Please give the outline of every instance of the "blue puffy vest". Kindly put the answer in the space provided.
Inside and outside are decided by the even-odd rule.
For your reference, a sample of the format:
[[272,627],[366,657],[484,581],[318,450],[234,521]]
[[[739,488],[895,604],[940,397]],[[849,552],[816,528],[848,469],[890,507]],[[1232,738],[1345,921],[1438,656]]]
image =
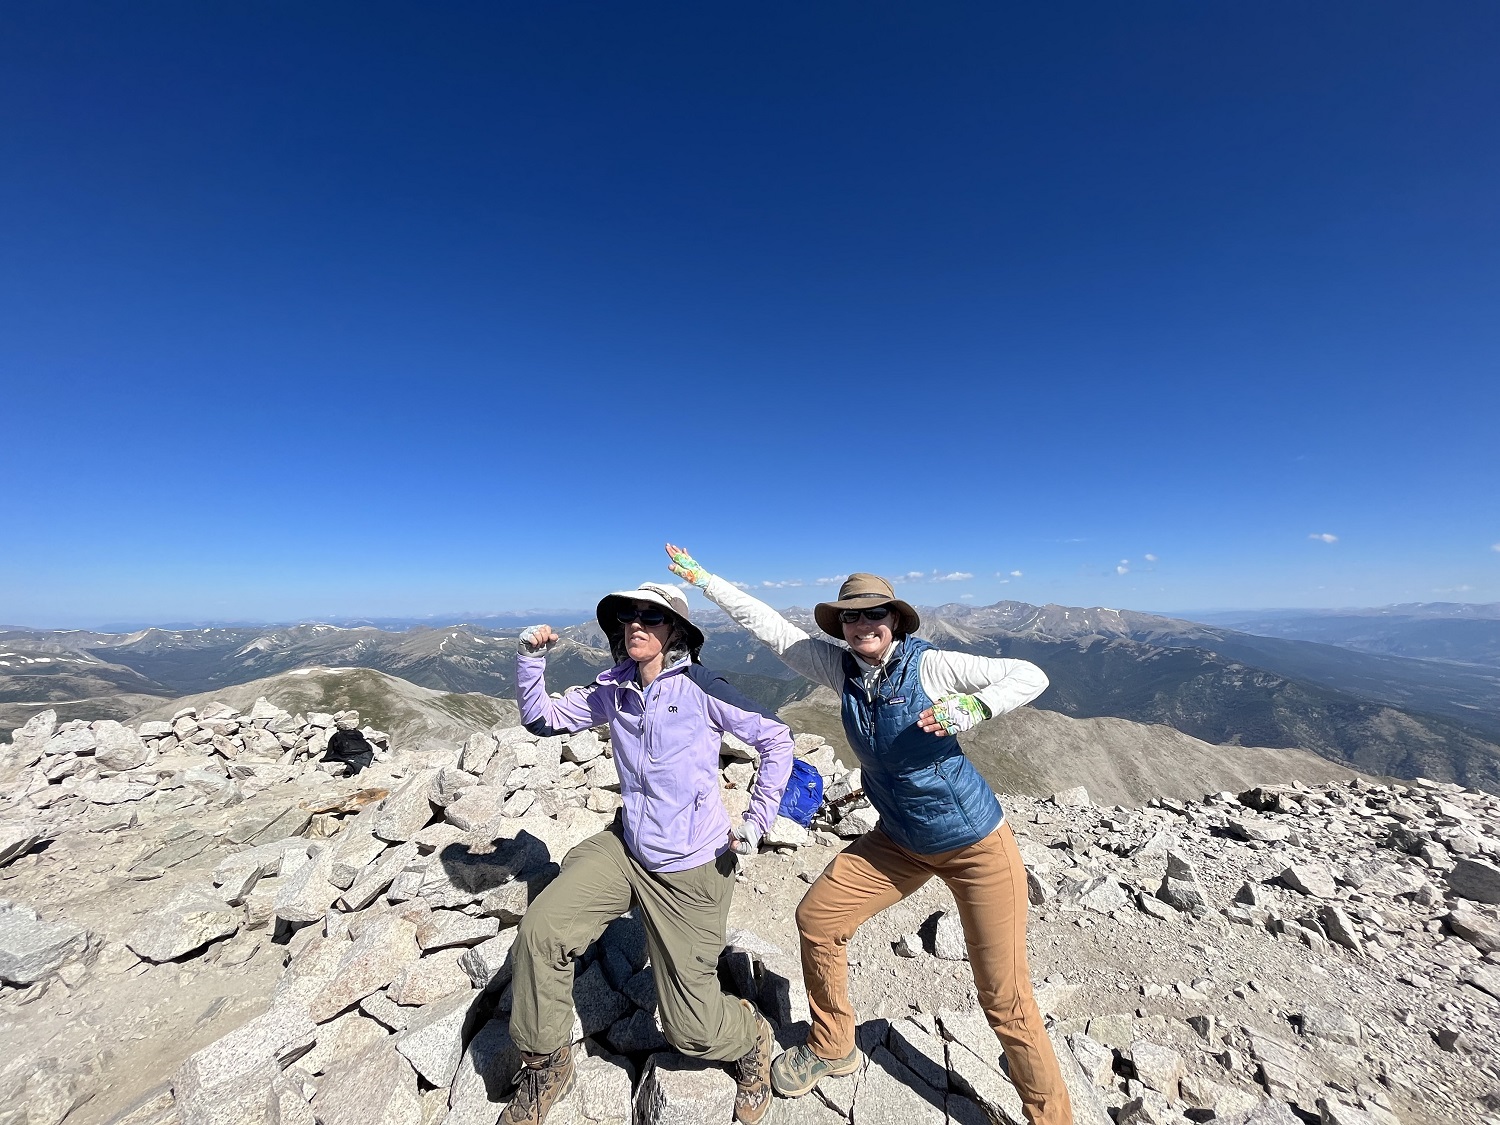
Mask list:
[[888,661],[873,701],[866,698],[859,665],[853,655],[845,652],[841,715],[846,736],[860,763],[863,789],[880,816],[880,828],[899,845],[918,854],[933,854],[966,846],[986,837],[1003,819],[1002,808],[988,784],[964,754],[956,737],[928,734],[916,724],[919,714],[934,703],[922,689],[919,672],[921,654],[934,646],[914,635],[899,643]]

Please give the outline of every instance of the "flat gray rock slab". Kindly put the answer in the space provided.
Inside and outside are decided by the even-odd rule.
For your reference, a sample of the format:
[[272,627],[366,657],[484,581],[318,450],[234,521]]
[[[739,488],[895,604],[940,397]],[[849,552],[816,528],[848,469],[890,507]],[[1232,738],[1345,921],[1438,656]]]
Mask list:
[[499,934],[499,920],[492,917],[476,917],[452,910],[434,910],[417,928],[417,940],[424,952],[455,946],[464,947],[477,945]]
[[390,982],[385,994],[395,1003],[405,1006],[423,1006],[432,1004],[457,994],[466,994],[472,990],[471,979],[458,962],[464,950],[457,948],[447,948],[422,957],[403,968]]
[[144,918],[139,927],[125,939],[125,944],[142,959],[158,963],[173,960],[238,932],[244,918],[243,908],[227,905],[219,895],[201,887],[190,887],[183,890],[165,905]]
[[463,950],[458,963],[468,975],[475,988],[502,988],[510,981],[512,970],[512,949],[517,936],[517,930],[513,928],[504,931],[476,946]]
[[373,825],[373,834],[391,843],[401,843],[411,839],[432,819],[434,814],[431,798],[438,769],[426,769],[415,773],[383,800]]
[[368,1047],[389,1037],[389,1031],[375,1020],[356,1010],[344,1014],[318,1028],[316,1046],[296,1062],[298,1066],[313,1074],[323,1074],[358,1054]]
[[300,866],[292,875],[285,877],[283,885],[278,888],[274,908],[276,917],[292,923],[306,923],[321,920],[341,894],[341,889],[330,880],[333,864],[333,850],[331,846],[313,844],[308,847],[308,861]]
[[854,1101],[852,1120],[863,1125],[946,1125],[946,1091],[938,1091],[919,1078],[883,1046],[877,1046],[871,1053]]
[[434,1086],[447,1088],[452,1083],[463,1053],[463,1032],[473,999],[467,992],[421,1008],[412,1014],[408,1027],[395,1041],[396,1048],[413,1066],[421,1077]]
[[88,931],[64,921],[42,922],[25,910],[13,909],[0,912],[0,981],[17,985],[30,985],[51,975],[72,955],[83,950],[88,940]]
[[506,1102],[511,1082],[521,1064],[520,1055],[512,1039],[505,1019],[495,1018],[485,1024],[464,1049],[450,1089],[448,1113],[442,1125],[494,1125]]
[[422,1125],[422,1106],[415,1069],[389,1042],[372,1046],[328,1073],[313,1100],[312,1107],[319,1125]]
[[1500,904],[1500,867],[1490,863],[1466,858],[1459,858],[1455,866],[1448,874],[1448,884],[1451,891],[1458,896],[1474,901],[1490,904]]
[[358,938],[342,955],[328,982],[309,1002],[309,1013],[316,1022],[326,1021],[370,994],[385,987],[420,956],[413,923],[400,917],[389,916],[375,920],[363,928]]
[[694,1060],[673,1052],[662,1052],[650,1057],[636,1094],[635,1103],[635,1125],[701,1125],[708,1122],[727,1122],[733,1119],[736,1084],[722,1065]]
[[33,825],[3,824],[0,828],[0,868],[23,855],[38,844],[49,838],[48,832]]
[[174,1076],[172,1083],[177,1107],[183,1125],[241,1125],[272,1120],[271,1084],[286,1065],[312,1048],[317,1030],[303,1011],[293,1006],[273,1006],[271,1010],[239,1027],[186,1059]]

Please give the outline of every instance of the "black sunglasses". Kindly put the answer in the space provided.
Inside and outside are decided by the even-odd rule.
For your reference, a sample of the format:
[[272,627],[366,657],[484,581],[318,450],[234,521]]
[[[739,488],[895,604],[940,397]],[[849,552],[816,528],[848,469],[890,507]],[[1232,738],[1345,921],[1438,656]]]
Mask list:
[[667,611],[659,607],[649,606],[640,607],[634,606],[622,606],[615,611],[615,618],[619,623],[626,624],[638,621],[644,626],[649,627],[659,626],[670,618]]
[[864,609],[844,609],[839,611],[839,620],[845,624],[852,624],[858,622],[861,617],[870,622],[879,622],[885,620],[893,610],[888,605]]

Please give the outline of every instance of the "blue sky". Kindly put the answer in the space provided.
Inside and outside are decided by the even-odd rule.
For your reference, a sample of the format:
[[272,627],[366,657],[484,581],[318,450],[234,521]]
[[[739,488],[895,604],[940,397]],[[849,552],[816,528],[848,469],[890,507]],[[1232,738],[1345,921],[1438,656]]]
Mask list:
[[817,581],[860,568],[899,576],[913,601],[1016,599],[1161,610],[1500,599],[1500,143],[1500,9],[1492,4],[900,5],[86,4],[8,3],[0,13],[0,622],[62,626],[112,621],[396,615],[590,605],[601,591],[658,576],[661,540],[682,541],[715,571],[759,586],[776,605],[818,601]]

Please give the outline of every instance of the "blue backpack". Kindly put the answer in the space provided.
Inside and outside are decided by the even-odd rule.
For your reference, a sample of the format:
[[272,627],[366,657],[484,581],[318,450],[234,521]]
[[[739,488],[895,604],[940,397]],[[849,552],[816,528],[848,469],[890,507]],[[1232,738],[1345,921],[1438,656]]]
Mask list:
[[808,827],[822,802],[823,780],[816,768],[801,759],[794,759],[789,777],[779,807],[779,814],[792,820],[804,827]]

